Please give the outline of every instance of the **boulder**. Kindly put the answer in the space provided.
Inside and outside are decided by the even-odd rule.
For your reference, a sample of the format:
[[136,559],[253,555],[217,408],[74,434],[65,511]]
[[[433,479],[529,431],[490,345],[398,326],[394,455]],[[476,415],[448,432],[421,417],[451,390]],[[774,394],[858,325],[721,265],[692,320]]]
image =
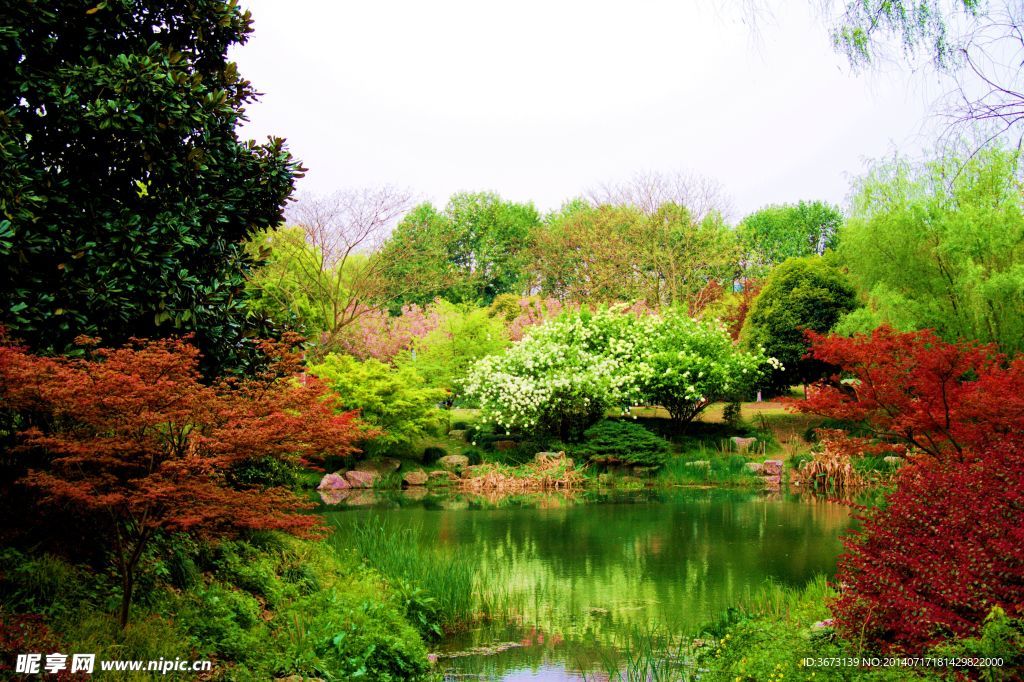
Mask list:
[[417,470],[413,471],[410,471],[404,474],[403,481],[407,486],[422,486],[426,484],[428,477],[426,473],[422,470]]
[[371,488],[378,477],[377,472],[353,470],[345,473],[345,477],[351,488]]
[[781,488],[781,476],[777,475],[767,475],[763,477],[765,488],[770,489],[777,489]]
[[351,487],[344,477],[344,475],[336,472],[337,473],[329,473],[324,476],[317,487],[318,490],[340,490],[347,489]]
[[735,446],[738,453],[744,453],[750,450],[751,447],[757,442],[757,438],[751,437],[741,437],[735,436],[730,439]]
[[451,482],[453,474],[451,472],[439,470],[429,472],[429,482],[437,484],[446,484]]
[[461,455],[447,455],[438,459],[438,464],[448,471],[457,471],[469,466],[469,460],[467,456]]
[[757,475],[761,475],[763,473],[764,465],[758,462],[747,462],[745,465],[746,469],[752,473]]
[[517,445],[516,441],[508,440],[498,440],[493,443],[495,450],[501,452],[508,451],[514,449]]
[[564,459],[567,454],[563,451],[559,451],[557,452],[538,452],[535,454],[534,461],[539,464],[544,464],[551,460],[560,459]]
[[694,468],[703,469],[710,469],[711,465],[710,460],[694,460],[696,461],[685,462],[685,466]]
[[783,462],[780,460],[766,460],[763,465],[762,474],[765,476],[781,476],[783,469]]
[[882,459],[885,463],[896,468],[903,466],[907,461],[905,458],[897,456],[887,456]]
[[463,429],[459,429],[457,430],[450,430],[447,435],[450,438],[466,441],[466,435],[467,431]]
[[401,464],[398,459],[384,457],[361,461],[354,466],[355,470],[362,472],[372,472],[379,475],[392,473],[398,470]]

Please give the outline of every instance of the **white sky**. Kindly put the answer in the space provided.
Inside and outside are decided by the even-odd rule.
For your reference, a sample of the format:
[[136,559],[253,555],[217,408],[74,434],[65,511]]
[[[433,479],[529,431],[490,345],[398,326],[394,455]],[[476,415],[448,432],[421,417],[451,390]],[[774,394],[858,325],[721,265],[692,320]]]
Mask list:
[[397,1],[243,0],[255,18],[255,32],[248,44],[232,52],[242,72],[265,96],[251,108],[243,134],[260,139],[271,133],[286,137],[294,154],[310,169],[299,189],[320,192],[387,183],[408,189],[442,206],[456,190],[489,190],[548,210],[600,183],[626,179],[638,171],[695,172],[718,180],[732,199],[734,220],[766,204],[818,198],[844,205],[851,177],[863,172],[867,160],[902,151],[914,156],[933,146],[935,122],[927,113],[939,87],[899,71],[856,76],[830,46],[826,22],[813,13],[811,0],[781,1],[755,33],[739,12],[716,12],[712,0],[631,1],[519,0],[513,3],[476,0]]

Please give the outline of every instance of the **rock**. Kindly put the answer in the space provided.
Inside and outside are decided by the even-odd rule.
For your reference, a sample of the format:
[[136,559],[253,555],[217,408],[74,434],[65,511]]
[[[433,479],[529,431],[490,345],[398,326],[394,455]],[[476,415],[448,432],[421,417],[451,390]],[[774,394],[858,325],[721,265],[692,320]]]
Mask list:
[[429,472],[429,481],[432,483],[447,484],[451,482],[451,472],[439,470]]
[[887,456],[882,459],[885,463],[895,468],[898,468],[904,465],[907,461],[905,458],[897,456]]
[[765,488],[770,489],[777,489],[781,488],[781,476],[775,475],[767,475],[763,477]]
[[751,437],[746,438],[735,436],[730,439],[735,446],[738,453],[745,453],[757,442],[757,438]]
[[781,476],[783,469],[783,462],[780,460],[766,460],[763,465],[762,474],[765,476]]
[[359,462],[355,466],[355,471],[366,472],[372,472],[378,474],[383,474],[392,473],[398,470],[401,464],[399,460],[392,458],[383,457],[383,458],[372,459]]
[[377,472],[353,470],[345,473],[345,477],[352,488],[371,488],[378,477]]
[[754,462],[748,462],[744,465],[748,471],[757,475],[761,475],[763,472],[764,466],[762,463]]
[[339,504],[345,500],[349,493],[349,489],[324,489],[319,491],[319,496],[322,502],[327,505],[335,505]]
[[422,470],[416,470],[405,473],[403,477],[403,482],[409,486],[422,486],[426,484],[428,477],[426,473]]
[[457,430],[450,430],[447,434],[449,438],[465,441],[467,431],[463,429]]
[[516,441],[508,440],[498,440],[493,443],[495,450],[501,452],[508,451],[514,449],[517,445]]
[[438,464],[448,471],[457,471],[469,466],[469,460],[467,456],[461,455],[448,455],[438,459]]
[[558,459],[563,459],[567,456],[564,451],[559,451],[557,452],[539,452],[535,454],[534,461],[539,464],[543,464],[551,460]]
[[417,486],[404,489],[402,495],[407,499],[416,501],[424,499],[429,495],[428,489],[424,486]]
[[694,460],[696,461],[685,462],[685,466],[695,468],[710,469],[711,465],[710,461],[706,460]]
[[337,473],[330,473],[325,475],[317,487],[318,490],[340,490],[347,489],[351,487],[342,474],[335,472]]

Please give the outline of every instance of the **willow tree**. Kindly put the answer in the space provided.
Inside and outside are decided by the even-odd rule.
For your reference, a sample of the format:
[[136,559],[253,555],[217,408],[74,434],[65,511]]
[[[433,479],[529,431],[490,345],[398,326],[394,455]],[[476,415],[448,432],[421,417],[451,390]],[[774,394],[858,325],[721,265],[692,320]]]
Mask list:
[[1024,207],[1017,152],[991,147],[968,160],[947,156],[919,166],[901,159],[877,167],[858,182],[851,218],[843,231],[840,254],[854,280],[868,293],[869,306],[846,319],[839,328],[844,331],[866,331],[882,323],[904,330],[933,328],[946,340],[969,339],[996,343],[1006,352],[1024,350]]

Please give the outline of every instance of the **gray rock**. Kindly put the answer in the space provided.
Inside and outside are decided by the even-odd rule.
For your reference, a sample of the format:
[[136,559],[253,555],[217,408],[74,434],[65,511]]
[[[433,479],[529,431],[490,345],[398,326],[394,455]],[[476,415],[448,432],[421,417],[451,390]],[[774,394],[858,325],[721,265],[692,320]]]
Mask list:
[[319,490],[341,490],[350,488],[351,486],[345,478],[343,473],[327,473],[322,479],[317,488]]
[[900,467],[907,463],[907,461],[905,458],[897,456],[887,456],[882,459],[885,463],[896,468]]
[[353,470],[345,473],[345,477],[351,488],[371,488],[378,477],[378,473],[371,471],[365,471]]
[[564,459],[566,455],[565,451],[551,452],[536,452],[534,459],[535,462],[541,464],[545,463],[551,460],[560,459]]
[[428,475],[422,470],[413,470],[415,471],[410,471],[404,474],[403,479],[404,483],[410,486],[421,486],[425,485],[428,479]]
[[448,471],[457,471],[469,466],[469,460],[467,456],[461,455],[447,455],[438,459],[438,464]]
[[694,468],[705,469],[710,469],[712,463],[708,460],[697,460],[693,461],[687,462],[686,461],[685,466]]
[[450,430],[447,435],[451,438],[465,441],[467,431],[462,429],[457,430]]
[[757,442],[757,438],[751,437],[748,438],[735,436],[730,439],[736,447],[737,452],[742,453],[746,452]]

